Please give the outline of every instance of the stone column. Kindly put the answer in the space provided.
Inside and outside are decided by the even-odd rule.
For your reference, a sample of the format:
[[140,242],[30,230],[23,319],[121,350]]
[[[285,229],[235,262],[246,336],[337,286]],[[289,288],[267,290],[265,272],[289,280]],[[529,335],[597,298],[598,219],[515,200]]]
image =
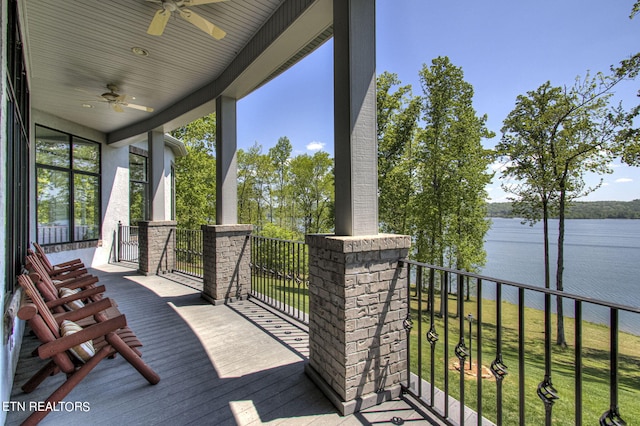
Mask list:
[[153,275],[171,272],[175,266],[175,231],[177,222],[173,221],[142,221],[138,223],[139,229],[139,272],[145,275]]
[[203,248],[204,270],[202,297],[214,305],[246,299],[249,293],[251,276],[250,265],[251,250],[250,237],[252,230],[252,225],[238,224],[234,225],[202,225],[203,235]]
[[344,416],[396,397],[400,394],[402,381],[406,380],[407,358],[406,332],[402,326],[407,310],[407,291],[406,268],[398,268],[398,260],[407,257],[411,241],[409,236],[379,234],[365,237],[343,236],[309,235],[305,239],[309,247],[309,351],[309,361],[305,367],[306,373],[323,391]]

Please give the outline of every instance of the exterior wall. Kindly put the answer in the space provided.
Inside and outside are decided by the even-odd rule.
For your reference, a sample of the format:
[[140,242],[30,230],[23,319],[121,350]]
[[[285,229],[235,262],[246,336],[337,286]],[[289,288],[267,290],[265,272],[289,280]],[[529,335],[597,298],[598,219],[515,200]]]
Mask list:
[[408,255],[410,236],[380,235],[365,237],[340,237],[317,235],[308,235],[306,239],[309,249],[309,348],[310,352],[307,373],[320,387],[344,416],[400,395],[400,382],[406,378],[407,358],[406,333],[403,326],[407,305],[406,269],[398,269],[398,261]]
[[[85,242],[70,244],[62,244],[45,247],[53,263],[60,263],[71,259],[80,258],[86,265],[97,266],[102,265],[114,260],[118,221],[129,224],[129,146],[116,147],[105,143],[106,138],[104,134],[91,129],[36,110],[33,114],[32,121],[32,134],[35,134],[35,125],[38,124],[101,143],[101,166],[102,238],[98,241]],[[176,157],[170,148],[164,147],[165,173],[166,209],[165,220],[170,220],[171,181],[170,166]],[[36,204],[34,199],[30,213],[31,235],[36,235]],[[134,144],[143,149],[147,148],[146,140]],[[35,174],[35,151],[32,155],[32,169]],[[32,183],[31,194],[35,194],[35,178]]]

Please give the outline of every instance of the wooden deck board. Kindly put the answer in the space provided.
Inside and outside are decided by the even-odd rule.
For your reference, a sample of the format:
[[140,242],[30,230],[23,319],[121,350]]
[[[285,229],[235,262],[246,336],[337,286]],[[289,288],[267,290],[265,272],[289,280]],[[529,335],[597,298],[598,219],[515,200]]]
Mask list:
[[[352,416],[342,417],[314,384],[304,374],[304,364],[308,351],[308,340],[305,328],[285,321],[279,316],[250,301],[214,306],[203,300],[195,286],[186,286],[164,278],[140,276],[130,269],[110,265],[96,272],[107,289],[107,296],[114,298],[142,343],[143,359],[162,377],[159,385],[151,386],[121,357],[104,361],[72,391],[65,401],[89,403],[90,411],[52,412],[40,424],[59,425],[91,424],[96,425],[130,424],[143,425],[171,424],[254,425],[264,424],[305,425],[322,425],[388,423],[394,415],[414,424],[432,424],[403,400],[389,402]],[[65,378],[61,375],[47,378],[37,390],[27,396],[19,388],[45,361],[29,356],[38,343],[33,337],[25,335],[11,400],[16,401],[43,401]],[[7,413],[7,425],[16,425],[26,418],[30,412],[13,411]]]

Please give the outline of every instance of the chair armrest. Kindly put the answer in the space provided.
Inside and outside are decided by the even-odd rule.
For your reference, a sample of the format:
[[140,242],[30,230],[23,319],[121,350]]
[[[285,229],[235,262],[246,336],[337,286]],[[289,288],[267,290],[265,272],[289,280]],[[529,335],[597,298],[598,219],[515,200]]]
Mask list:
[[57,314],[54,314],[55,319],[59,326],[64,320],[77,321],[86,318],[90,317],[95,316],[99,313],[114,306],[113,299],[106,298],[99,301],[87,304],[85,307],[75,310]]
[[119,316],[106,321],[94,324],[75,333],[57,339],[51,342],[45,343],[38,348],[38,353],[41,359],[45,359],[60,353],[89,340],[92,340],[117,330],[126,326],[126,319],[124,315]]
[[48,272],[49,276],[53,279],[66,280],[88,274],[88,271],[82,266],[77,267],[79,268],[69,269],[57,270],[53,270]]
[[46,302],[46,306],[50,308],[54,308],[75,300],[85,299],[90,297],[94,295],[103,293],[107,290],[103,285],[95,287],[84,290],[72,295],[60,298],[50,301]]
[[69,266],[76,265],[83,265],[82,261],[79,259],[75,259],[65,262],[64,262],[54,265],[53,266],[54,269],[64,268]]
[[97,277],[89,275],[91,276],[85,276],[64,281],[60,283],[54,283],[54,286],[58,289],[65,287],[71,289],[79,288],[83,288],[89,286],[98,282],[99,280]]

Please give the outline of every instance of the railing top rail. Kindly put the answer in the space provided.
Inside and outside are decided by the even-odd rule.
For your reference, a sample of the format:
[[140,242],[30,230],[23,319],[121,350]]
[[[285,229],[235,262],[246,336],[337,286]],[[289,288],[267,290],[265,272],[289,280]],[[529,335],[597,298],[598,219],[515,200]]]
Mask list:
[[305,244],[305,242],[303,241],[290,240],[261,236],[252,234],[251,237],[253,238],[265,240],[269,241],[282,242],[288,243]]
[[437,266],[405,258],[400,261],[404,263],[450,273],[466,275],[473,278],[505,285],[509,286],[551,295],[560,296],[564,298],[576,300],[582,302],[603,306],[609,308],[636,313],[640,313],[640,307],[636,307],[609,302],[571,293],[536,286],[497,278],[478,274],[460,270]]

